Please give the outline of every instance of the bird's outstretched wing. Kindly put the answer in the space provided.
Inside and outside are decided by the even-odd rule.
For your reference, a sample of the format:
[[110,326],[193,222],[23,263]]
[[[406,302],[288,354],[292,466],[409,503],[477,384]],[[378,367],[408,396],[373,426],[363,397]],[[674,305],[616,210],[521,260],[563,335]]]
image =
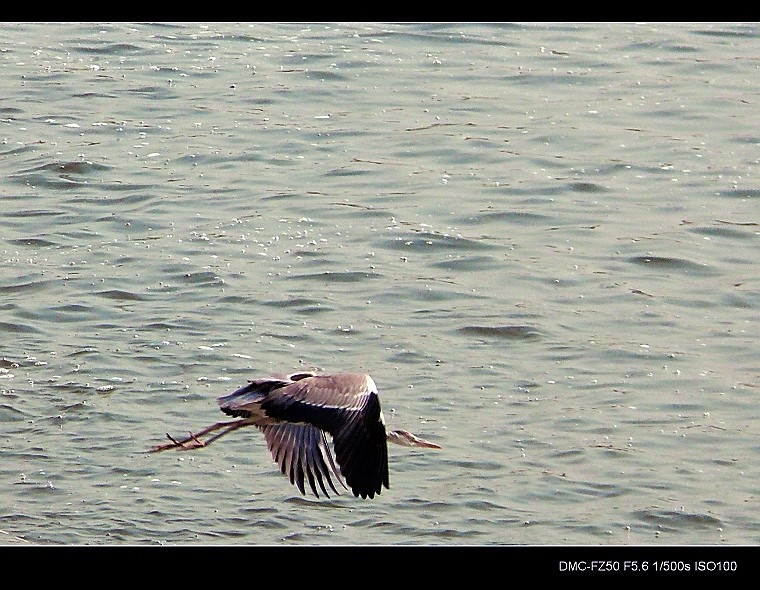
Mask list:
[[346,481],[356,496],[373,498],[375,493],[380,494],[382,485],[389,489],[388,455],[385,426],[381,419],[380,403],[377,393],[372,393],[367,396],[363,411],[350,414],[341,429],[333,435],[336,457]]
[[380,493],[382,486],[389,487],[387,444],[385,426],[382,416],[379,399],[374,383],[367,375],[343,375],[339,377],[326,375],[303,378],[283,387],[272,390],[261,403],[261,407],[269,417],[301,425],[311,425],[332,436],[340,472],[355,496],[370,497]]

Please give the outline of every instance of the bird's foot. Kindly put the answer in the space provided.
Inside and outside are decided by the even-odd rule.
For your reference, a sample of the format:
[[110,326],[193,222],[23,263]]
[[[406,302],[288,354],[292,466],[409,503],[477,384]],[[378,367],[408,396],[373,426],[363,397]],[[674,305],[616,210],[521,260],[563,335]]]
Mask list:
[[167,433],[166,436],[171,442],[155,446],[150,449],[149,452],[153,453],[175,448],[182,450],[189,450],[206,446],[206,443],[199,439],[195,434],[191,433],[187,438],[180,440],[176,439]]
[[[249,419],[242,419],[240,420],[218,422],[196,433],[190,433],[189,436],[181,440],[177,440],[167,433],[167,437],[171,442],[155,446],[148,452],[158,452],[174,448],[181,450],[190,450],[205,447],[215,440],[243,426],[254,424]],[[209,437],[206,436],[221,429],[222,432]],[[207,437],[205,441],[199,437]]]
[[206,443],[198,438],[194,433],[190,433],[190,441],[187,441],[183,446],[184,448],[189,449],[204,447],[206,446]]

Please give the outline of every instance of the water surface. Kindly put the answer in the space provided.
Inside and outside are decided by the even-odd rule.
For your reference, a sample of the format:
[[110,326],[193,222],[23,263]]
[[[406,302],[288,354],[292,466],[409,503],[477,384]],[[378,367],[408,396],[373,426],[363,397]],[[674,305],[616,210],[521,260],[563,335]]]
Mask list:
[[[576,24],[530,25],[460,24],[7,24],[0,29],[0,517],[0,530],[39,544],[758,544],[758,495],[760,185],[758,181],[758,31],[756,25]],[[214,400],[257,374],[306,369],[368,371],[379,385],[388,426],[406,428],[443,446],[437,452],[391,448],[391,488],[373,501],[303,498],[276,469],[258,432],[239,432],[202,451],[147,455],[150,446],[222,418]]]

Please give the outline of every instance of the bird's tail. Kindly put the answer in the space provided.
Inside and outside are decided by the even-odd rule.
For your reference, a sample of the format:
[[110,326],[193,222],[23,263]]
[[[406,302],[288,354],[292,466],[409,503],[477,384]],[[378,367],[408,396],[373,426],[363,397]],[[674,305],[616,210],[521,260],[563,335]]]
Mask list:
[[272,391],[280,388],[300,379],[314,375],[310,373],[297,373],[292,375],[279,375],[254,379],[244,386],[227,395],[219,397],[217,401],[222,411],[231,416],[247,418],[251,416],[253,411],[257,409],[262,400]]

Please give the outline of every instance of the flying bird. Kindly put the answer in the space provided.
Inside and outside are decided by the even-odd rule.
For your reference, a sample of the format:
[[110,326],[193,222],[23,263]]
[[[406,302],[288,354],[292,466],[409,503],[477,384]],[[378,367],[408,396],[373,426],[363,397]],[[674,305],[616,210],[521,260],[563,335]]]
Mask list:
[[[273,458],[290,481],[305,495],[305,481],[315,496],[319,497],[318,487],[329,498],[325,483],[338,495],[333,478],[345,489],[347,483],[356,497],[371,498],[381,493],[381,487],[389,488],[387,441],[404,446],[441,449],[439,445],[420,438],[404,430],[387,431],[375,382],[369,375],[356,373],[320,374],[302,372],[289,375],[277,375],[254,379],[232,393],[218,398],[221,411],[238,419],[216,423],[179,441],[168,434],[170,442],[153,447],[149,452],[158,452],[174,448],[187,450],[205,447],[221,437],[242,427],[255,426],[262,431]],[[332,439],[337,467],[327,436]],[[200,438],[217,431],[221,431],[204,440]]]

